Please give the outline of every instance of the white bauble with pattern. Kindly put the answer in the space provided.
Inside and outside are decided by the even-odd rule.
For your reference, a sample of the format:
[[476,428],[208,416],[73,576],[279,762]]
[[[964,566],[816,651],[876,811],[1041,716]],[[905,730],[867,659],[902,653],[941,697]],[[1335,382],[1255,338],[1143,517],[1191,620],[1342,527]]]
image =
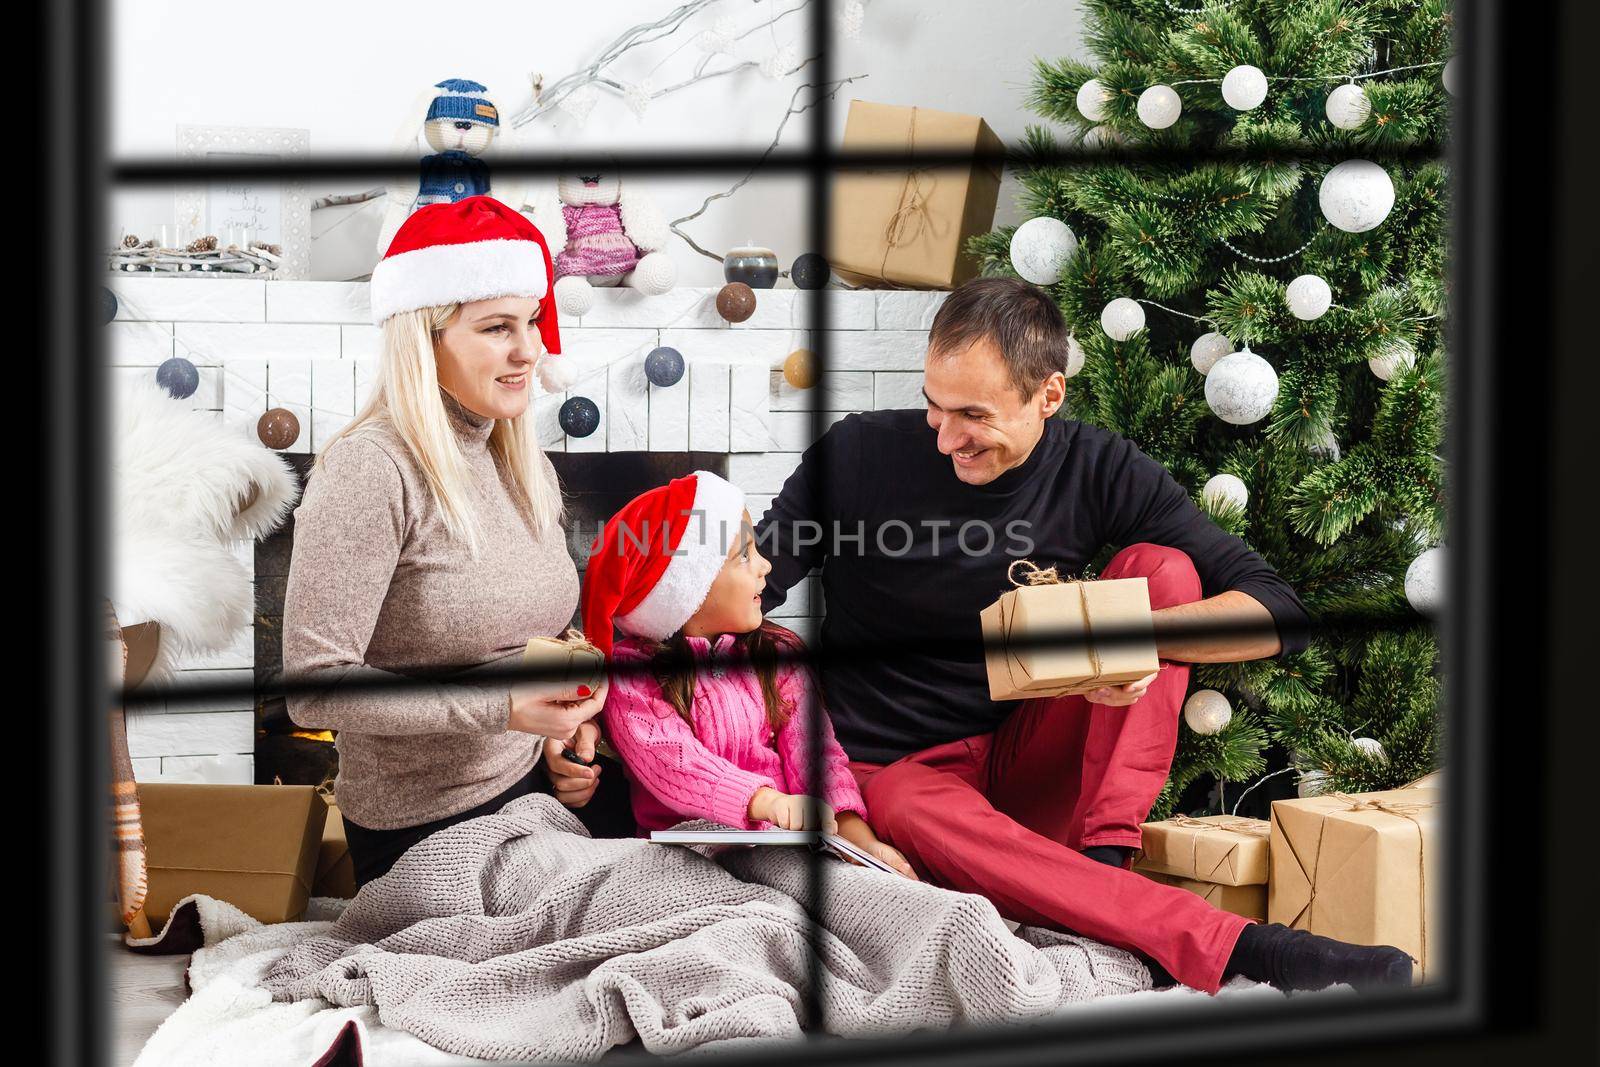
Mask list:
[[1246,348],[1218,360],[1206,377],[1205,395],[1208,406],[1222,420],[1233,425],[1249,425],[1259,421],[1269,414],[1277,397],[1279,385],[1277,371],[1264,359]]
[[1222,693],[1212,689],[1200,689],[1191,694],[1184,703],[1183,714],[1185,722],[1193,732],[1203,735],[1214,735],[1225,729],[1231,720],[1233,711],[1230,703]]
[[1201,497],[1206,507],[1215,512],[1227,507],[1234,507],[1242,510],[1248,505],[1249,495],[1247,486],[1239,477],[1225,472],[1214,476],[1207,481],[1202,488]]
[[1389,174],[1379,165],[1369,160],[1358,159],[1343,161],[1330,169],[1324,177],[1319,188],[1319,205],[1325,218],[1338,229],[1351,233],[1365,232],[1378,226],[1386,219],[1395,202],[1395,189]]
[[1013,267],[1021,277],[1033,284],[1043,286],[1052,285],[1059,281],[1064,266],[1078,250],[1078,239],[1070,227],[1059,219],[1047,215],[1031,219],[1017,227],[1012,236],[1009,252]]
[[1064,370],[1065,377],[1070,378],[1074,377],[1082,371],[1086,358],[1086,353],[1082,346],[1077,340],[1074,334],[1069,334],[1067,345],[1067,361]]
[[1370,737],[1357,737],[1352,740],[1353,746],[1367,758],[1378,763],[1387,763],[1388,757],[1380,742]]
[[1405,595],[1412,608],[1422,615],[1433,615],[1443,606],[1443,584],[1445,576],[1444,548],[1437,545],[1419,554],[1407,568],[1404,578]]
[[1386,344],[1376,356],[1369,358],[1368,365],[1374,375],[1387,382],[1402,370],[1409,369],[1415,365],[1416,357],[1415,349],[1410,342],[1402,338],[1395,338]]

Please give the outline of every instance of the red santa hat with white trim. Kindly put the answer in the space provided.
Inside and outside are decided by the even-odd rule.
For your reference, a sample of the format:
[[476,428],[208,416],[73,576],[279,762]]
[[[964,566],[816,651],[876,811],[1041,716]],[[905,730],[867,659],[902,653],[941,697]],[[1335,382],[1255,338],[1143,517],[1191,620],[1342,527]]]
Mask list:
[[744,492],[712,472],[699,471],[639,495],[610,518],[591,548],[582,593],[582,619],[585,636],[609,656],[616,634],[663,640],[677,632],[700,608],[734,544],[743,532]]
[[553,296],[554,269],[545,237],[525,216],[490,196],[478,195],[452,203],[429,204],[418,209],[401,225],[383,258],[373,270],[369,289],[373,322],[379,325],[397,313],[423,308],[509,296],[532,297],[539,301],[538,327],[546,354],[538,362],[538,375],[546,391],[557,392],[572,384],[575,376],[566,359],[557,359],[561,351],[556,302]]

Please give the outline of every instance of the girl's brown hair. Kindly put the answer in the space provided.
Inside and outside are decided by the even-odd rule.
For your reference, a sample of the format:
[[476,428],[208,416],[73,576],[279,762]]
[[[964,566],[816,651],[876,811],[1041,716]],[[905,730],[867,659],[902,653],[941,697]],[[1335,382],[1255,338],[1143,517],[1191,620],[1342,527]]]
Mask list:
[[[794,713],[794,707],[780,693],[777,680],[779,652],[791,650],[799,645],[798,636],[786,628],[765,621],[755,630],[735,637],[735,648],[747,656],[760,684],[769,723],[775,732],[786,724]],[[695,691],[696,663],[686,638],[680,631],[652,649],[652,661],[655,677],[666,700],[693,729],[691,710]]]

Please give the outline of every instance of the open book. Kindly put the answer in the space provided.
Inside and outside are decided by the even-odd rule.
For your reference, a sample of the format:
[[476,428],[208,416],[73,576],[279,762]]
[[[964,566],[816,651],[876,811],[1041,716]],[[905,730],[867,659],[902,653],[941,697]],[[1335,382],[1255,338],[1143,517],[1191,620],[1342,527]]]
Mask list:
[[831,854],[848,862],[898,875],[893,868],[839,836],[815,831],[798,831],[777,829],[751,831],[727,829],[723,830],[669,830],[652,832],[649,839],[654,843],[685,845],[800,845],[812,847]]

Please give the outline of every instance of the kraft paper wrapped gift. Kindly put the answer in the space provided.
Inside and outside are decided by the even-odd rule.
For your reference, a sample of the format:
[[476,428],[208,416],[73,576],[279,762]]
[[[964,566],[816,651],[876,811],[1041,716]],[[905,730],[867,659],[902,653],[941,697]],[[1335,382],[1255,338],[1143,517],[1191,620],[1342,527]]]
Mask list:
[[[1086,693],[1103,686],[1133,682],[1159,670],[1147,582],[1144,577],[1090,581],[1059,581],[1053,569],[1035,569],[1024,584],[1008,591],[980,613],[990,697],[996,701]],[[1095,633],[1115,632],[1117,641],[1096,641]],[[1024,644],[1016,638],[1038,639]]]
[[[864,285],[884,284],[933,289],[951,288],[978,275],[979,263],[963,250],[970,237],[991,231],[1002,177],[999,162],[969,162],[958,166],[842,170],[834,181],[828,261],[845,280]],[[1005,146],[982,118],[917,107],[889,105],[856,100],[850,103],[842,145],[846,151],[912,153],[923,151],[943,153],[983,152],[995,158]]]
[[149,879],[145,909],[154,927],[164,922],[173,906],[184,897],[198,893],[231,903],[264,924],[299,920],[309,898],[328,811],[327,804],[312,786],[141,783],[138,789],[145,834]]
[[354,898],[357,890],[352,859],[350,854],[342,816],[337,805],[325,797],[328,809],[321,840],[312,888],[312,896],[340,898]]
[[1266,921],[1268,890],[1266,884],[1229,885],[1179,877],[1145,869],[1135,868],[1138,873],[1151,880],[1176,887],[1200,896],[1215,907],[1243,917],[1258,921]]
[[1141,828],[1142,846],[1134,865],[1137,870],[1232,887],[1264,885],[1268,882],[1268,842],[1270,827],[1269,821],[1222,815],[1195,817],[1179,815],[1166,820],[1144,824]]
[[481,680],[484,676],[494,677],[494,685],[510,684],[510,679],[501,679],[499,675],[518,666],[538,668],[544,677],[535,681],[516,681],[516,685],[534,690],[553,698],[565,700],[579,699],[579,686],[587,686],[592,693],[607,680],[604,654],[577,630],[569,630],[564,637],[536,637],[529,640],[523,651],[462,671],[459,677],[474,684],[492,684]]
[[1430,928],[1436,914],[1438,833],[1443,796],[1434,789],[1411,788],[1355,795],[1338,794],[1272,803],[1267,919],[1355,944],[1396,946],[1416,959],[1419,980],[1438,967],[1438,946]]

